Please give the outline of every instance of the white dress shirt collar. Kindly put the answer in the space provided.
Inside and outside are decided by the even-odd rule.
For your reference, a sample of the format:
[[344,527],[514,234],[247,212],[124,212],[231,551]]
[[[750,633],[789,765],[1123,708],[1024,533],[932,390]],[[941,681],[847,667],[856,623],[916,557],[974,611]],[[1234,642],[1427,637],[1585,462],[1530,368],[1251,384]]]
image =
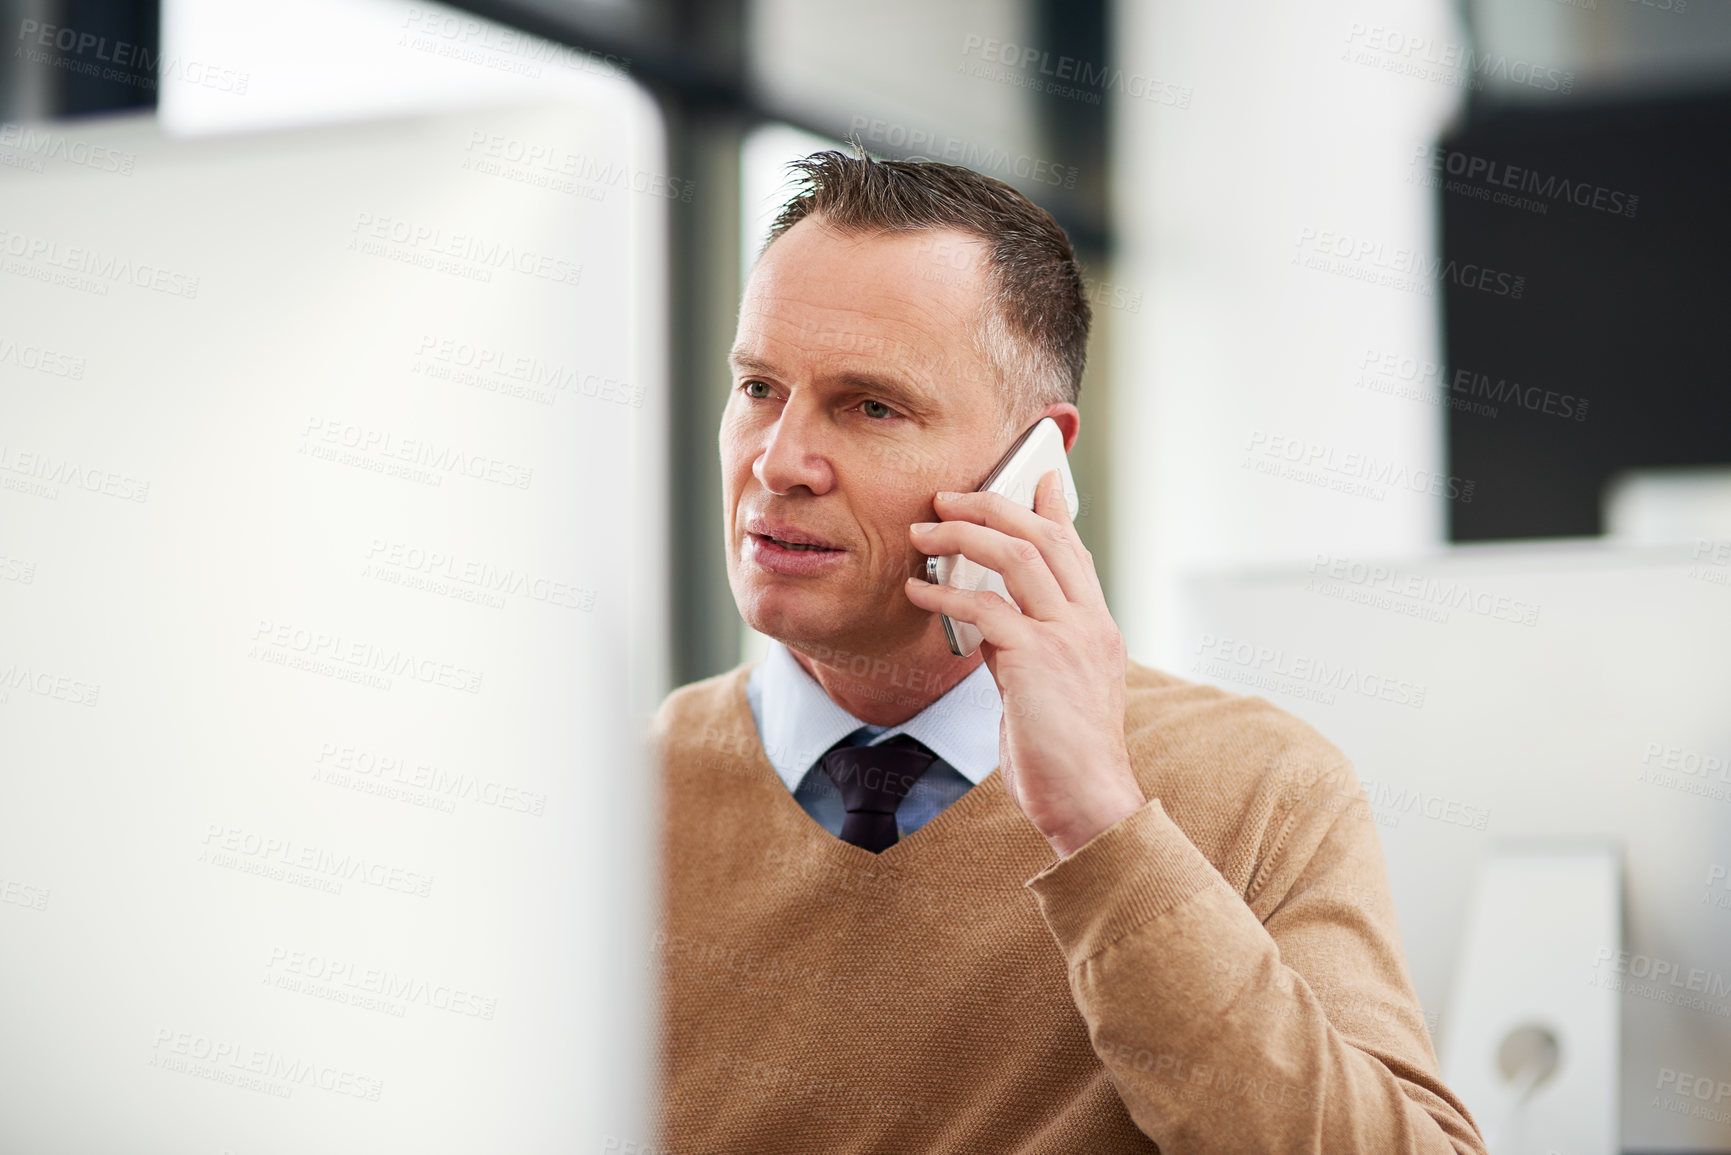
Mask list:
[[[770,640],[766,658],[750,674],[747,694],[768,759],[791,792],[796,789],[822,753],[865,724],[835,703],[781,642]],[[1003,705],[993,677],[983,663],[959,683],[904,724],[886,729],[871,740],[874,745],[904,732],[924,744],[975,786],[996,769],[999,759],[999,726]]]

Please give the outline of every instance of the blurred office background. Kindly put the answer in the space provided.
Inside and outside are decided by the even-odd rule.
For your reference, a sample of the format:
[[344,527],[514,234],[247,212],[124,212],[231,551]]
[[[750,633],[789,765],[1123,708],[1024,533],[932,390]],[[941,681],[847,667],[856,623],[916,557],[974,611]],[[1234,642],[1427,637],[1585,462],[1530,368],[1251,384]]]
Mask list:
[[[77,136],[142,125],[165,140],[291,140],[294,133],[557,102],[609,101],[596,80],[638,92],[662,183],[653,260],[665,282],[666,583],[660,689],[719,672],[762,652],[738,619],[724,576],[715,439],[740,291],[796,157],[855,137],[879,157],[947,159],[1002,178],[1051,211],[1072,235],[1096,315],[1074,469],[1083,497],[1083,529],[1134,658],[1274,701],[1313,722],[1357,763],[1383,836],[1413,975],[1448,1074],[1503,1152],[1731,1152],[1731,662],[1731,407],[1723,351],[1731,307],[1731,7],[1705,0],[1419,0],[1218,6],[1123,0],[812,3],[782,0],[484,0],[448,6],[397,0],[11,0],[0,68],[0,115]],[[121,41],[160,68],[90,69],[94,45]],[[15,135],[0,142],[15,183],[30,180],[31,153]]]

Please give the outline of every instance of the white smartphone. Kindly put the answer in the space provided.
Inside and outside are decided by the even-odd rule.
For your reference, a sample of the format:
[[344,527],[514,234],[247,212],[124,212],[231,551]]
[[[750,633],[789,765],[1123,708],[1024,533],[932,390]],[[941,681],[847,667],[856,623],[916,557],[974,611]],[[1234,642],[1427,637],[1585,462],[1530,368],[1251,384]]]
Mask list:
[[[1059,427],[1050,417],[1042,419],[1022,434],[980,486],[978,491],[999,493],[1032,510],[1038,479],[1055,468],[1059,473],[1070,518],[1075,519],[1080,507]],[[972,591],[991,590],[1016,605],[999,574],[958,554],[927,558],[926,581]],[[962,658],[974,654],[983,638],[976,626],[940,615],[951,653]]]

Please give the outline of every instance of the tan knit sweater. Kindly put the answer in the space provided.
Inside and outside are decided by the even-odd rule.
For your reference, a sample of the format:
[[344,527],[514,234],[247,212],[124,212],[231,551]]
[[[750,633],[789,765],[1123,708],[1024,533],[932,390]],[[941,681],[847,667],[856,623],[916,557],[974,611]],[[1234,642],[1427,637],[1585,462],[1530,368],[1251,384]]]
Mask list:
[[1008,797],[996,772],[881,856],[838,840],[807,816],[767,761],[745,696],[749,666],[675,690],[654,719],[662,766],[663,904],[657,942],[662,1001],[659,1147],[667,1154],[796,1152],[1321,1153],[1484,1152],[1468,1113],[1443,1085],[1404,963],[1376,832],[1356,777],[1342,755],[1308,726],[1264,701],[1194,684],[1132,663],[1127,678],[1127,747],[1149,804],[1061,861]]

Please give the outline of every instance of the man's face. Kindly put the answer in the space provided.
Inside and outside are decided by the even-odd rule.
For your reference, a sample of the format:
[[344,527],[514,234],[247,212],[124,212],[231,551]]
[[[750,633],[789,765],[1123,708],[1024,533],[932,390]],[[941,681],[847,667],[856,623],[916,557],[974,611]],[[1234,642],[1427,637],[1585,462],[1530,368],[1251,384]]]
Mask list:
[[937,617],[910,604],[902,588],[906,577],[923,575],[926,557],[910,547],[909,524],[937,520],[932,502],[936,491],[976,489],[1014,438],[1002,434],[999,385],[971,339],[988,290],[985,244],[958,231],[930,230],[864,235],[839,232],[816,218],[806,218],[769,246],[747,283],[732,360],[732,392],[720,426],[729,581],[741,615],[754,629],[796,647],[869,654],[925,643],[947,654]]

